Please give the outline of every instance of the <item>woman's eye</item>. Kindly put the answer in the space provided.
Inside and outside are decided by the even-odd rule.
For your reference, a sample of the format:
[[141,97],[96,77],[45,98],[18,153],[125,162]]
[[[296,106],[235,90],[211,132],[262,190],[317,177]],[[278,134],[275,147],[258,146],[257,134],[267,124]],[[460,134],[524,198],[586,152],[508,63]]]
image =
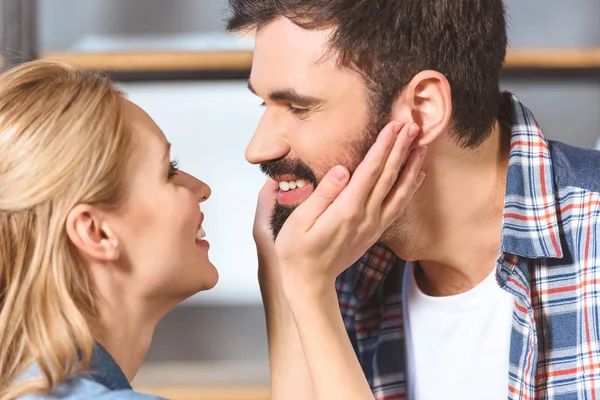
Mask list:
[[172,160],[170,163],[169,171],[168,175],[168,179],[172,179],[177,173],[179,171],[178,166],[178,161],[176,160]]

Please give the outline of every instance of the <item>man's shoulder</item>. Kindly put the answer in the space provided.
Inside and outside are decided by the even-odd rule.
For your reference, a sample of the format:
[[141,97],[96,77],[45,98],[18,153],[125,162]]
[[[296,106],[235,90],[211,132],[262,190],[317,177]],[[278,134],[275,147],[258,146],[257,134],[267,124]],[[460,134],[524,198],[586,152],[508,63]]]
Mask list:
[[600,193],[600,151],[572,146],[567,144],[555,141],[549,141],[549,145],[551,154],[556,187],[559,191],[563,189],[572,188],[576,188],[596,193]]
[[[589,256],[585,261],[596,268],[600,268],[599,264],[593,260],[593,255],[600,249],[600,151],[575,147],[559,142],[549,141],[554,179],[556,204],[556,211],[559,216],[558,222],[561,228],[561,240],[565,257],[555,262],[564,263],[569,259],[573,267],[577,267]],[[598,249],[590,252],[589,248]]]

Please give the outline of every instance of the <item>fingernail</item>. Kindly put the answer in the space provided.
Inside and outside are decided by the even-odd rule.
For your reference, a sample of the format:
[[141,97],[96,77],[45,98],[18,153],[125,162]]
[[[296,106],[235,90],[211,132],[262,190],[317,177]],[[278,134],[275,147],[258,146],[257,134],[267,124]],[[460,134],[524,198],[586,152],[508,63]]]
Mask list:
[[416,138],[417,134],[418,134],[419,130],[418,126],[414,125],[412,125],[409,130],[408,132],[408,136],[411,140],[412,139]]
[[346,172],[344,168],[339,166],[338,166],[334,168],[332,172],[332,176],[340,183],[345,181],[346,179]]
[[419,149],[419,155],[420,157],[424,157],[426,155],[427,151],[427,146],[421,146]]
[[423,182],[425,180],[426,174],[424,171],[420,171],[417,177],[417,185],[420,186]]

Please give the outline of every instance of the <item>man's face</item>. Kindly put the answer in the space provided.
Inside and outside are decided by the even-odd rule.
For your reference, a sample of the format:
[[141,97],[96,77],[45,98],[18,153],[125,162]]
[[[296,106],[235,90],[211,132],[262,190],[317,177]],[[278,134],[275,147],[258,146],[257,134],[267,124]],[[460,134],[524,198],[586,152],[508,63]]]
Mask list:
[[277,203],[273,211],[271,223],[275,237],[294,208],[310,196],[317,184],[330,169],[339,164],[346,166],[352,173],[359,164],[388,120],[371,112],[367,90],[359,74],[350,69],[339,67],[327,47],[327,40],[331,30],[311,31],[302,29],[286,19],[280,18],[263,27],[256,35],[254,58],[249,88],[265,101],[266,108],[245,156],[251,163],[260,164],[263,172],[280,183]]

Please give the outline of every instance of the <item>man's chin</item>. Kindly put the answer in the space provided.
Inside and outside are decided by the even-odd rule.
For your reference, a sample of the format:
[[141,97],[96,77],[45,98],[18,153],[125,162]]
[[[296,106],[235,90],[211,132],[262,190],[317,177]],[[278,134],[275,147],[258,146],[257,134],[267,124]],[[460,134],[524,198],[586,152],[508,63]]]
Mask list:
[[[300,205],[298,204],[292,206],[276,203],[272,211],[270,221],[273,234],[273,239],[275,240],[279,234],[283,226],[292,213]],[[397,245],[399,240],[403,238],[406,230],[407,222],[405,217],[402,216],[394,222],[391,226],[387,228],[379,239],[378,242],[383,244],[389,247]]]
[[298,205],[292,206],[283,205],[276,203],[272,211],[270,221],[273,234],[273,239],[275,240],[279,234],[284,224],[290,216],[297,206]]

